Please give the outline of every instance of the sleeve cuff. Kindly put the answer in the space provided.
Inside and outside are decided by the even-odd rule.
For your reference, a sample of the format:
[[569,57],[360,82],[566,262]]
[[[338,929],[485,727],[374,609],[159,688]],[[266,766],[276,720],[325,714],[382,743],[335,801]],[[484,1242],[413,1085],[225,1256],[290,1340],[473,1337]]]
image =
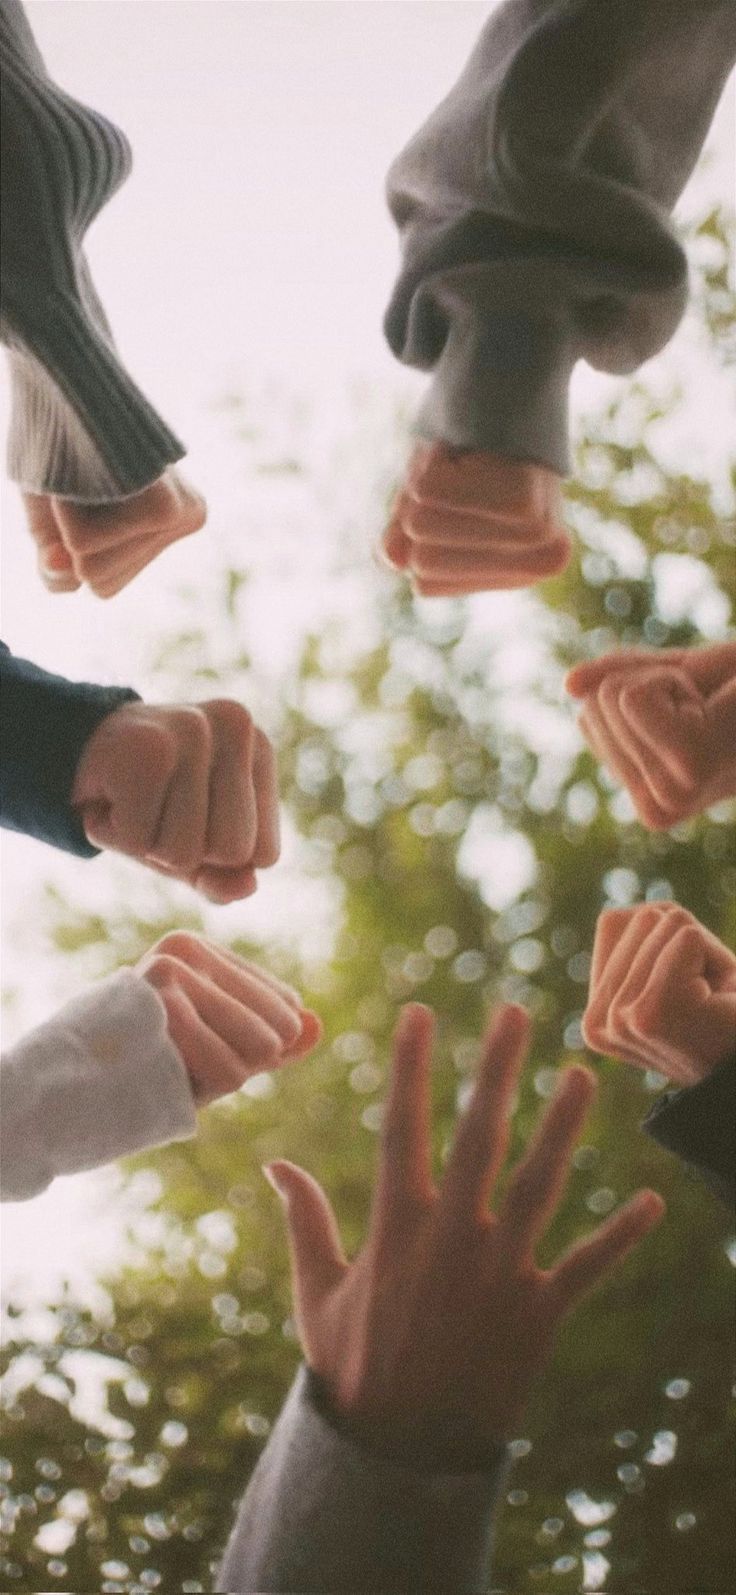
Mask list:
[[471,1595],[483,1588],[489,1573],[494,1512],[506,1475],[506,1449],[501,1446],[482,1471],[430,1472],[389,1461],[361,1446],[327,1419],[317,1383],[308,1369],[301,1368],[249,1487],[215,1587],[221,1591],[308,1592],[312,1595],[406,1595],[406,1590]]
[[167,1034],[165,1006],[147,982],[128,968],[100,982],[77,997],[6,1053],[2,1065],[3,1129],[2,1192],[5,1199],[22,1200],[41,1192],[54,1178],[101,1166],[119,1157],[193,1135],[197,1127],[194,1100],[180,1054]]
[[725,1202],[736,1206],[736,1054],[697,1085],[666,1093],[655,1105],[644,1122],[645,1131],[661,1145],[694,1167]]
[[507,312],[473,317],[458,305],[451,318],[448,334],[418,418],[418,432],[459,449],[479,449],[541,464],[563,475],[569,473],[568,418],[568,392],[574,357],[567,343],[554,331],[522,313]]

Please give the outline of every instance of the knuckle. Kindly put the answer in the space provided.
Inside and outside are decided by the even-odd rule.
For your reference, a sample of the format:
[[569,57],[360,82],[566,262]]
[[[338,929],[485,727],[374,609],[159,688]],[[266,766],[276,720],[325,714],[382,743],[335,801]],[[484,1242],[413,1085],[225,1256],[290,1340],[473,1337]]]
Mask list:
[[223,698],[210,700],[202,707],[209,721],[221,736],[225,737],[240,753],[247,753],[250,749],[254,735],[254,725],[252,717],[247,708],[235,700]]
[[196,705],[183,705],[174,711],[174,722],[179,741],[189,753],[195,756],[207,756],[212,745],[212,729],[204,709]]
[[156,945],[155,956],[178,962],[182,961],[192,963],[196,961],[200,955],[201,949],[198,938],[191,932],[177,930],[167,933]]
[[144,971],[147,979],[159,989],[168,989],[180,983],[181,968],[179,960],[164,950],[165,937],[152,952],[146,962]]

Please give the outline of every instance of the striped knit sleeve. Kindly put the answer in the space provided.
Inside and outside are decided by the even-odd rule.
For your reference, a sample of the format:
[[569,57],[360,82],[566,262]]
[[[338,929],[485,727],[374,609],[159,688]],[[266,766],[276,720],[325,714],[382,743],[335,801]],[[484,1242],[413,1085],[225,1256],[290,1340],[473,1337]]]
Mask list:
[[153,482],[184,453],[183,446],[140,391],[118,358],[110,329],[91,280],[83,249],[84,234],[95,216],[128,175],[131,151],[123,134],[109,120],[76,102],[48,78],[19,0],[0,0],[0,56],[3,158],[0,185],[0,264],[2,271],[1,338],[7,349],[11,371],[12,405],[8,453],[9,474],[25,490],[87,502],[103,502],[127,497]]

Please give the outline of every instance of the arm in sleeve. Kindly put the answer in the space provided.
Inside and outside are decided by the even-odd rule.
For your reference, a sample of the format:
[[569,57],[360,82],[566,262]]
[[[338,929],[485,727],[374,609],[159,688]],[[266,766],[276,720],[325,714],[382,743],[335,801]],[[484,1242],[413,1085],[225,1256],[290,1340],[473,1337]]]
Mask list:
[[126,1154],[195,1134],[196,1124],[193,1096],[180,1054],[168,1036],[164,1004],[148,983],[129,969],[104,980],[72,1001],[5,1052],[0,1061],[0,1198],[19,1201],[40,1194],[56,1176],[95,1168]]
[[82,857],[93,857],[97,851],[87,840],[80,820],[70,805],[70,795],[82,747],[98,724],[123,702],[139,700],[133,690],[73,682],[48,673],[28,661],[13,656],[4,644],[0,644],[0,822],[3,827],[23,832]]
[[644,1128],[658,1143],[691,1165],[727,1205],[736,1206],[736,1055],[697,1085],[667,1093],[658,1101],[644,1122]]
[[382,1459],[356,1443],[327,1413],[317,1379],[302,1367],[246,1490],[216,1583],[219,1591],[286,1595],[290,1591],[308,1591],[310,1595],[443,1595],[478,1595],[489,1586],[494,1512],[506,1477],[506,1450],[501,1446],[474,1471],[442,1473],[423,1471]]
[[401,236],[403,264],[385,319],[387,339],[400,361],[434,373],[418,426],[421,432],[458,448],[489,450],[539,462],[563,473],[568,468],[567,389],[573,366],[580,357],[606,372],[629,372],[664,346],[680,321],[687,297],[687,263],[669,214],[693,167],[736,54],[736,7],[731,0],[506,0],[492,14],[459,81],[394,163],[388,177],[388,202]]
[[135,384],[119,359],[104,311],[92,283],[83,249],[84,234],[95,216],[128,175],[132,158],[126,138],[109,120],[71,98],[49,78],[19,0],[0,0],[0,73],[3,157],[0,178],[0,265],[3,273],[0,336],[7,347],[11,379],[11,419],[8,446],[8,473],[24,490],[87,502],[114,501],[136,493],[160,477],[168,465],[182,457],[183,447]]

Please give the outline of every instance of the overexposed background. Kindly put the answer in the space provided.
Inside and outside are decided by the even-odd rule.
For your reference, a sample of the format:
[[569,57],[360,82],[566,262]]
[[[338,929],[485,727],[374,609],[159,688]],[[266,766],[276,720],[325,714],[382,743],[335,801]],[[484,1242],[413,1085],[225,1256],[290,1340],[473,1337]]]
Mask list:
[[[209,530],[168,553],[109,606],[85,595],[51,598],[38,581],[15,490],[3,486],[3,636],[13,650],[65,675],[136,685],[144,693],[153,637],[173,623],[178,586],[203,584],[230,559],[273,567],[271,589],[279,610],[254,615],[252,643],[270,657],[275,673],[326,600],[320,579],[320,507],[251,477],[224,396],[243,391],[269,411],[307,399],[313,447],[332,459],[356,391],[379,412],[422,391],[423,379],[396,366],[382,341],[381,320],[397,266],[397,241],[383,201],[384,172],[393,156],[454,81],[491,6],[459,0],[54,0],[29,0],[27,10],[51,73],[71,93],[103,110],[126,129],[135,150],[134,176],[94,225],[88,244],[94,272],[126,362],[141,385],[188,444],[187,470],[210,504]],[[45,1017],[62,998],[68,976],[48,954],[40,910],[42,884],[52,879],[71,897],[103,907],[134,868],[105,858],[86,866],[20,837],[4,836],[5,987],[11,991],[6,1035]],[[58,1182],[48,1195],[3,1213],[3,1282],[14,1295],[48,1295],[62,1275],[89,1280],[119,1245],[121,1226],[114,1173]],[[663,448],[718,476],[736,422],[732,394],[710,374],[704,391],[697,334],[687,320],[668,351],[648,368],[649,381],[683,380],[689,402]],[[733,195],[734,83],[719,110],[704,156],[679,208],[685,217]],[[286,903],[274,871],[255,900],[210,923],[276,924]],[[620,384],[580,370],[573,389],[577,409],[597,403]],[[500,625],[501,611],[492,596],[476,601]],[[505,623],[514,625],[514,600],[503,595]],[[366,557],[380,528],[365,526]]]

